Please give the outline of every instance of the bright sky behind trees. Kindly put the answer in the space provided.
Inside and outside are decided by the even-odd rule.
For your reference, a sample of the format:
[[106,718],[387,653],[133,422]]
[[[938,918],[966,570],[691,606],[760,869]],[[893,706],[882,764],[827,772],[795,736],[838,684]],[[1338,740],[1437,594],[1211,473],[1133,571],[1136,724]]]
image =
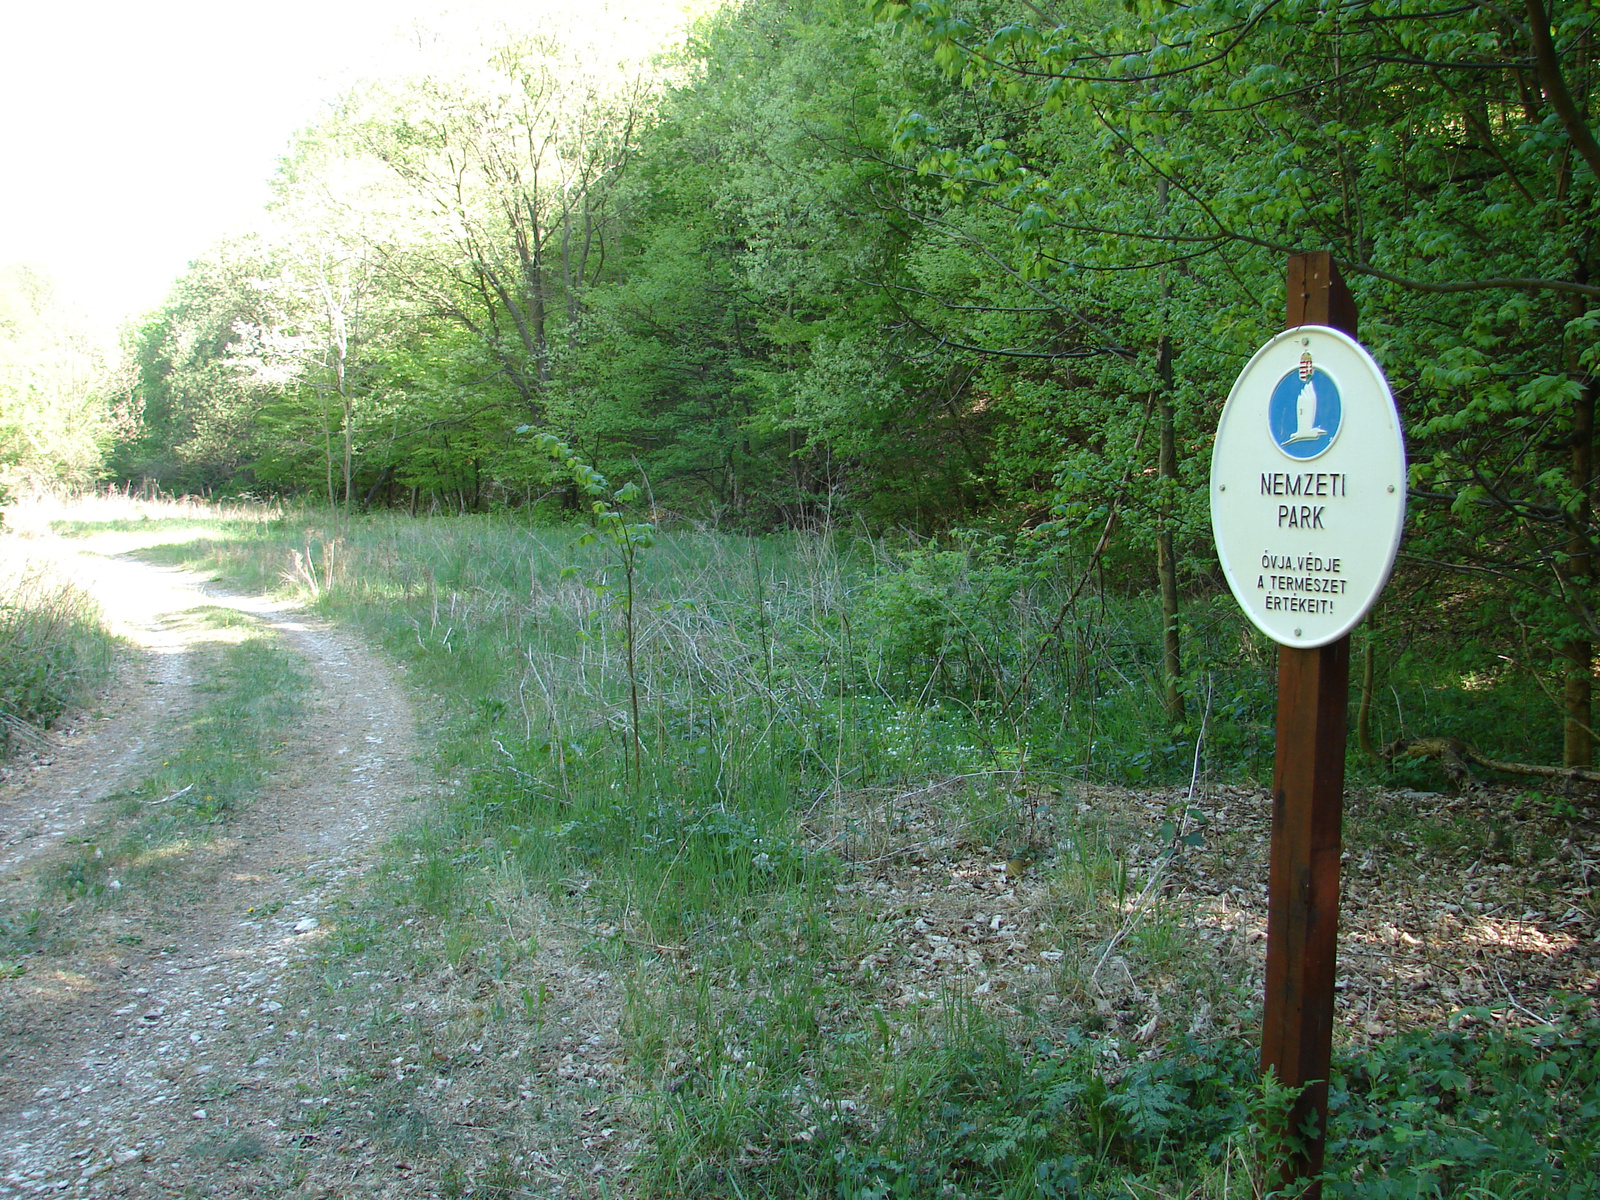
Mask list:
[[310,123],[341,90],[361,77],[446,68],[496,28],[526,26],[543,15],[572,16],[584,33],[630,57],[664,41],[705,3],[691,0],[591,0],[278,0],[274,4],[219,5],[206,0],[154,0],[133,6],[117,0],[85,0],[72,6],[8,5],[0,21],[0,108],[7,116],[9,175],[0,191],[0,265],[23,261],[45,270],[103,331],[159,302],[171,281],[216,239],[251,226],[267,197],[267,182],[294,131]]

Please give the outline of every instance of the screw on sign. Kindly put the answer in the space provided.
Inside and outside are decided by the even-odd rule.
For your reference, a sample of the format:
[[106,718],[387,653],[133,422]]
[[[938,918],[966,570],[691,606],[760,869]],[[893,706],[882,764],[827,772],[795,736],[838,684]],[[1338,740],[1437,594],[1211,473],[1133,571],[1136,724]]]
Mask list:
[[[1328,253],[1313,253],[1289,259],[1287,328],[1255,353],[1234,385],[1220,420],[1212,460],[1210,503],[1219,559],[1231,590],[1250,621],[1280,645],[1266,971],[1261,1066],[1298,1094],[1286,1117],[1288,1133],[1310,1130],[1302,1151],[1280,1165],[1284,1183],[1315,1177],[1323,1163],[1333,1012],[1350,631],[1366,616],[1389,578],[1403,527],[1407,468],[1399,416],[1382,370],[1356,340],[1356,307]],[[1321,1186],[1312,1181],[1301,1194],[1316,1200]]]

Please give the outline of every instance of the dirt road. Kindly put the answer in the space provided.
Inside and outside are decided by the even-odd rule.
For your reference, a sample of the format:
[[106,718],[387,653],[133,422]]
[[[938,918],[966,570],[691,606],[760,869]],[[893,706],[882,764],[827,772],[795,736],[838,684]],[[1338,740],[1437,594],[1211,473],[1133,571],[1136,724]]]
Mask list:
[[373,865],[382,840],[404,821],[422,791],[412,707],[388,664],[344,633],[264,600],[225,595],[190,573],[143,564],[103,541],[77,551],[56,543],[63,566],[90,588],[134,651],[98,714],[85,714],[0,788],[0,910],[13,924],[25,920],[41,869],[106,815],[107,803],[157,765],[195,699],[195,652],[225,631],[195,616],[204,607],[229,606],[270,627],[314,680],[307,718],[282,734],[289,743],[269,790],[228,826],[226,836],[198,853],[182,890],[156,899],[126,896],[116,937],[63,948],[0,987],[0,1195],[184,1195],[215,1165],[251,1160],[271,1149],[276,1124],[255,1100],[296,1040],[282,1002],[287,974],[319,947],[329,923],[326,907],[350,880]]

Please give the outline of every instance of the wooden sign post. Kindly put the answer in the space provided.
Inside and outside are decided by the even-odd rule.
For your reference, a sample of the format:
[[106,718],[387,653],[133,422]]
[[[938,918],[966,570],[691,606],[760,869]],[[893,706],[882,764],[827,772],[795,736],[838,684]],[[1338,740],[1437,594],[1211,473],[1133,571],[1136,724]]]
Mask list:
[[[1304,1153],[1283,1164],[1284,1182],[1312,1177],[1323,1168],[1334,1001],[1350,643],[1348,634],[1312,650],[1280,645],[1269,879],[1268,927],[1261,1060],[1262,1073],[1274,1072],[1281,1084],[1301,1091],[1288,1114],[1287,1133],[1313,1128],[1315,1136],[1303,1139]],[[1327,252],[1295,256],[1289,260],[1286,328],[1320,324],[1356,337],[1357,315],[1354,300]],[[1321,1185],[1314,1183],[1305,1196],[1318,1200]]]
[[[1283,1131],[1303,1147],[1282,1165],[1284,1185],[1322,1169],[1333,1017],[1350,631],[1366,616],[1388,579],[1403,528],[1407,473],[1398,412],[1382,370],[1356,340],[1356,306],[1328,253],[1313,253],[1289,259],[1287,328],[1258,350],[1237,379],[1220,419],[1212,459],[1210,503],[1219,561],[1232,592],[1251,622],[1280,645],[1261,1067],[1296,1094]],[[1304,1195],[1316,1199],[1321,1188],[1312,1183]]]

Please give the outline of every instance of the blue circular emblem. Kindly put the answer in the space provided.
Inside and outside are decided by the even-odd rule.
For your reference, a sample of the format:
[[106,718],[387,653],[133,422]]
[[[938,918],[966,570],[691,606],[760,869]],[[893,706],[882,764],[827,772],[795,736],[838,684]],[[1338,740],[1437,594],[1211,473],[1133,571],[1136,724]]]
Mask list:
[[1338,435],[1342,421],[1342,406],[1339,388],[1331,376],[1312,364],[1309,353],[1302,356],[1299,368],[1286,373],[1274,388],[1268,404],[1268,426],[1274,441],[1288,457],[1302,461],[1316,458],[1329,449]]

